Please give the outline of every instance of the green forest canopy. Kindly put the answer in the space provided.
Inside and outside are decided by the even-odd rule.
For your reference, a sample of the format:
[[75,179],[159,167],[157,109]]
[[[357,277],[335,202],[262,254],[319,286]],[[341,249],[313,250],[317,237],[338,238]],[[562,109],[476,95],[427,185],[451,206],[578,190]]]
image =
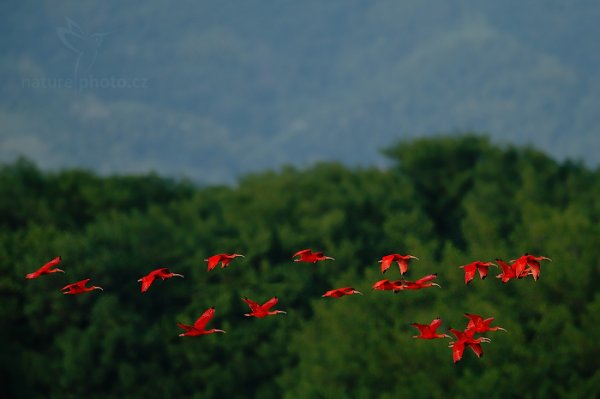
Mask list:
[[[2,350],[0,356],[3,394],[13,398],[195,397],[301,398],[492,397],[595,397],[600,395],[599,356],[600,296],[595,288],[599,273],[600,172],[571,161],[559,162],[531,148],[497,147],[481,136],[468,135],[402,142],[386,151],[395,164],[389,170],[353,169],[326,162],[302,171],[291,168],[242,177],[237,186],[200,187],[155,176],[102,178],[84,171],[43,172],[24,159],[0,168],[0,310]],[[427,322],[440,315],[444,329],[465,327],[464,311],[494,317],[509,333],[494,333],[481,360],[468,353],[454,366],[446,341],[415,341],[411,322]],[[525,279],[504,284],[493,277],[464,286],[461,265],[476,260],[513,259],[526,251],[550,256],[555,262],[543,265],[540,281]],[[406,251],[421,258],[408,269],[409,280],[434,272],[443,288],[397,293],[370,291],[370,286],[381,277],[377,261],[383,254]],[[215,327],[226,329],[227,334],[181,339],[175,322],[191,323],[209,306],[216,306]],[[244,295],[261,302],[276,294],[286,315],[257,320],[245,318]],[[147,294],[140,294],[137,278],[162,265],[186,276],[181,280],[155,283]],[[58,289],[67,283],[89,277],[106,291],[74,297],[62,296]],[[293,264],[291,254],[307,246],[335,256],[335,263]],[[23,276],[59,254],[66,273],[28,281]],[[215,252],[246,253],[227,268],[206,272],[205,258]],[[351,284],[366,295],[330,300],[319,296],[328,289]],[[394,268],[385,276],[393,279]]]

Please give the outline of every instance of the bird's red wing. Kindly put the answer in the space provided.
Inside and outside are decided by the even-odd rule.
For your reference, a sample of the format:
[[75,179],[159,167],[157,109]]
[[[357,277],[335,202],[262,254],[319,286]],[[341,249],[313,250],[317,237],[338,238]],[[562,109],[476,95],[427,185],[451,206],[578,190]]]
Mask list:
[[215,313],[215,311],[214,307],[212,307],[208,309],[195,321],[193,328],[200,330],[204,330],[204,329],[206,325],[213,317]]
[[483,320],[482,316],[474,314],[464,313],[465,317],[469,318],[470,322],[476,325],[481,323]]
[[415,282],[417,284],[422,284],[433,280],[437,278],[437,274],[432,274],[425,276]]
[[340,290],[336,289],[332,289],[334,290],[330,290],[326,292],[321,296],[325,297],[332,296],[338,292]]
[[417,328],[422,336],[426,334],[429,330],[430,327],[428,325],[416,323],[413,323],[410,325],[416,328]]
[[61,257],[59,256],[55,258],[48,262],[38,269],[38,272],[48,271],[49,270],[53,267],[57,265],[61,262]]
[[320,252],[313,252],[312,255],[314,255],[315,258],[319,258],[324,256],[324,254],[321,250]]
[[522,256],[516,260],[512,266],[512,268],[514,271],[516,276],[520,276],[523,272],[527,265],[528,261],[527,256]]
[[293,257],[302,256],[300,255],[311,253],[311,249],[306,249],[299,251],[293,255]]
[[161,276],[169,273],[169,269],[167,268],[160,268],[151,272],[151,274],[153,274],[157,276],[157,277],[161,277]]
[[407,272],[408,268],[408,259],[404,258],[399,258],[397,261],[397,263],[399,267],[401,275],[405,274]]
[[462,358],[465,347],[464,342],[465,341],[457,341],[452,344],[453,358],[454,363],[455,363],[461,360]]
[[387,255],[382,258],[381,265],[381,272],[384,273],[388,270],[391,265],[393,261],[393,255]]
[[186,331],[186,332],[191,330],[195,328],[192,326],[186,325],[181,323],[177,323],[177,326]]
[[247,298],[242,298],[245,303],[250,307],[251,312],[255,312],[261,308],[260,304],[259,304],[256,302]]
[[489,268],[489,266],[481,266],[477,267],[477,270],[482,280],[486,278],[488,274]]
[[481,357],[483,355],[483,351],[481,345],[478,343],[472,343],[468,345],[473,351],[476,355],[477,357]]
[[501,267],[503,274],[507,276],[508,277],[513,277],[514,273],[513,267],[509,264],[499,259],[496,259],[496,263]]
[[209,271],[215,268],[220,261],[221,259],[221,255],[214,255],[208,258],[208,271]]
[[268,311],[278,302],[278,298],[276,297],[274,297],[270,299],[261,306],[263,310]]
[[442,322],[443,321],[439,318],[433,319],[429,326],[432,331],[433,332],[434,332],[441,326]]
[[465,284],[467,284],[472,280],[473,280],[475,276],[476,268],[474,264],[468,264],[460,267],[464,269],[465,275]]
[[451,328],[449,330],[459,341],[465,338],[465,333],[462,331]]
[[538,261],[534,260],[529,260],[527,264],[529,265],[531,273],[534,279],[535,280],[537,280],[539,278],[540,272],[540,264]]
[[151,273],[141,278],[141,292],[146,292],[149,288],[153,282],[155,278],[155,274],[151,272]]

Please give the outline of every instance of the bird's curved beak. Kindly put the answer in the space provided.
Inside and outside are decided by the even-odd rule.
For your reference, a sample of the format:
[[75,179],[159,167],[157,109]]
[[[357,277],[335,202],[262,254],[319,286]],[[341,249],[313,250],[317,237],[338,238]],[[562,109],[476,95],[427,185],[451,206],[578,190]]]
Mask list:
[[185,335],[185,333],[182,333],[177,336],[181,337],[184,337]]
[[412,256],[411,259],[420,260],[418,257]]
[[61,269],[55,269],[56,272],[65,273],[65,271]]
[[441,285],[440,285],[436,283],[431,283],[432,286],[436,286],[440,288],[441,288]]
[[498,327],[497,329],[502,331],[507,332],[507,330],[501,327]]
[[552,262],[552,259],[551,259],[547,257],[542,257],[543,260],[546,260]]
[[378,263],[382,263],[382,260],[378,260]]
[[184,276],[180,274],[173,274],[174,277],[179,277],[184,278]]
[[101,287],[95,287],[93,288],[99,290],[103,291],[103,288]]
[[357,294],[363,295],[362,292],[355,290],[354,289],[354,293]]

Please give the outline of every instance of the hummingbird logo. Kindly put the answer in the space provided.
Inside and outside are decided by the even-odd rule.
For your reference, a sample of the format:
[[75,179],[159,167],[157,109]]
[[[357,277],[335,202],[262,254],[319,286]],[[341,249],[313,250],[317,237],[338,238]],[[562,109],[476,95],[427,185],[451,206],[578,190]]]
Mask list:
[[74,72],[75,80],[81,74],[88,73],[94,65],[100,48],[104,39],[111,32],[103,32],[88,34],[84,32],[79,25],[66,16],[67,27],[59,27],[56,29],[58,36],[63,44],[77,55],[76,61],[74,67]]

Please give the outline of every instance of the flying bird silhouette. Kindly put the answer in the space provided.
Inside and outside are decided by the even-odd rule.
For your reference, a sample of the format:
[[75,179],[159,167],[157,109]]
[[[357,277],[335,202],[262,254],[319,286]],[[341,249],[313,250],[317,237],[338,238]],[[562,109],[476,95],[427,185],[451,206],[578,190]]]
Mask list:
[[536,256],[526,253],[516,260],[512,260],[514,269],[517,276],[524,272],[527,267],[529,267],[530,274],[531,274],[536,282],[539,277],[541,268],[540,263],[541,260],[553,261],[549,258],[544,256]]
[[495,319],[492,317],[485,319],[482,316],[474,314],[464,313],[465,317],[469,318],[469,322],[465,331],[471,335],[476,333],[481,334],[490,331],[506,331],[503,327],[490,327],[490,323]]
[[417,290],[433,286],[442,287],[438,284],[431,281],[437,278],[437,273],[427,275],[413,282],[406,280],[401,280],[400,290]]
[[326,293],[321,296],[324,297],[330,297],[337,298],[348,295],[358,294],[362,295],[362,293],[356,290],[352,287],[344,287],[340,288],[327,291]]
[[75,295],[96,290],[104,290],[100,287],[96,286],[85,287],[90,280],[89,278],[64,286],[61,290],[64,294]]
[[384,273],[388,270],[393,262],[395,262],[398,264],[401,275],[403,275],[407,272],[408,268],[408,263],[410,259],[414,259],[419,260],[418,258],[412,255],[391,254],[382,257],[382,259],[378,261],[381,265],[381,272]]
[[215,329],[206,330],[205,328],[208,323],[214,316],[215,312],[215,308],[211,307],[204,312],[195,322],[192,326],[181,323],[177,323],[178,326],[186,332],[179,334],[180,337],[187,336],[197,336],[210,334],[217,333],[225,333],[225,330]]
[[264,317],[281,313],[282,314],[286,314],[286,311],[277,310],[271,311],[270,309],[278,302],[278,298],[274,297],[268,300],[268,301],[261,305],[254,301],[244,296],[243,301],[250,307],[251,313],[245,314],[245,316],[248,316],[260,318],[264,318]]
[[294,261],[294,262],[298,262],[317,263],[318,261],[329,260],[336,260],[332,257],[326,256],[321,252],[314,252],[310,249],[305,249],[300,251],[299,251],[293,255]]
[[221,263],[221,268],[227,267],[231,261],[237,257],[244,257],[244,255],[235,253],[231,254],[221,253],[223,254],[216,254],[204,260],[208,262],[208,271],[210,271],[217,266],[220,261]]
[[419,330],[420,335],[413,336],[413,338],[426,339],[434,339],[447,338],[451,338],[448,334],[440,334],[436,333],[437,328],[441,325],[442,321],[439,317],[433,320],[432,320],[430,324],[426,324],[412,323],[411,325]]
[[150,273],[136,281],[143,283],[141,285],[141,291],[142,293],[147,291],[155,280],[156,278],[160,278],[163,280],[174,277],[179,277],[183,278],[184,276],[180,274],[171,273],[168,268],[160,268],[150,272]]
[[493,265],[496,266],[493,262],[473,261],[475,262],[470,263],[466,265],[460,266],[460,268],[463,268],[465,273],[465,284],[467,284],[474,279],[476,271],[478,272],[481,279],[485,279],[487,276],[489,267]]
[[35,279],[41,276],[46,274],[50,274],[59,272],[60,273],[64,273],[64,270],[56,268],[52,268],[57,265],[61,262],[61,258],[62,257],[58,256],[45,264],[34,272],[30,273],[25,276],[26,279]]
[[469,333],[468,335],[466,332],[450,328],[450,332],[456,337],[456,340],[449,343],[449,348],[452,348],[453,355],[453,359],[454,363],[455,363],[461,360],[466,347],[470,347],[477,357],[483,357],[483,351],[481,345],[484,342],[488,343],[492,341],[488,338],[484,337],[475,338]]

